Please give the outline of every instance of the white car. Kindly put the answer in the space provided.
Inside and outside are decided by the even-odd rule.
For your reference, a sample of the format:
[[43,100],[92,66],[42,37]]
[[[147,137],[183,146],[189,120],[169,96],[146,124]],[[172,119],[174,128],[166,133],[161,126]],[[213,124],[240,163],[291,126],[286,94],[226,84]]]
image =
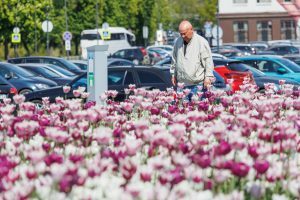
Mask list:
[[159,48],[164,50],[170,53],[171,54],[173,50],[173,46],[169,45],[152,45],[154,46],[149,46],[148,45],[147,50],[153,48]]

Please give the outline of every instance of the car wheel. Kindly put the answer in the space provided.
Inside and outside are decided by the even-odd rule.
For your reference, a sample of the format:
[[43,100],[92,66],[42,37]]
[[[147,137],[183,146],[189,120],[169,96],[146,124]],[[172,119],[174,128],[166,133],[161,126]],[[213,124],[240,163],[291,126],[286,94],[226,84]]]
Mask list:
[[23,89],[18,93],[21,95],[22,95],[32,92],[32,90],[28,89]]
[[31,102],[35,104],[36,109],[40,110],[43,109],[44,106],[43,105],[42,101],[38,99],[33,100]]

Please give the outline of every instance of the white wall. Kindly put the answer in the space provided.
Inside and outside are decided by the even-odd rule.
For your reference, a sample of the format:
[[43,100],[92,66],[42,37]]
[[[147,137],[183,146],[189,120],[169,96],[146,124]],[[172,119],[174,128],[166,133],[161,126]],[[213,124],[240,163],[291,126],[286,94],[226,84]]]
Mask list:
[[221,14],[234,13],[257,13],[276,12],[286,12],[286,10],[276,1],[278,0],[271,0],[271,2],[269,3],[257,3],[257,0],[246,0],[249,2],[247,3],[233,3],[233,0],[219,0],[219,13]]

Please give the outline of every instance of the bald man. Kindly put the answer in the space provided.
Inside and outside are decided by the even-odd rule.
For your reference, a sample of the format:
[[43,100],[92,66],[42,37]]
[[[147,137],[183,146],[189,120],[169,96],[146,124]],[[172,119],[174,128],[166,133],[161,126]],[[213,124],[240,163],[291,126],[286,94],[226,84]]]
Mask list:
[[172,78],[172,82],[174,86],[179,82],[185,83],[186,86],[196,86],[200,85],[206,88],[210,85],[214,79],[213,71],[214,67],[210,47],[207,40],[201,36],[194,32],[192,24],[188,21],[185,20],[180,23],[179,28],[179,32],[181,36],[176,41],[174,45],[172,60],[171,70]]

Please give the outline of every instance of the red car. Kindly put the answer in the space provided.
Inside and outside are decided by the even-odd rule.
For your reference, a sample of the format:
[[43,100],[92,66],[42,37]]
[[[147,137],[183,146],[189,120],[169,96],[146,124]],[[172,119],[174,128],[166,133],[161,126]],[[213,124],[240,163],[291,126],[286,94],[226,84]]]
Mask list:
[[219,73],[225,80],[228,84],[228,79],[232,79],[233,81],[231,85],[233,91],[237,91],[240,90],[240,85],[242,85],[245,78],[248,77],[250,78],[250,82],[254,84],[255,84],[255,82],[252,74],[250,71],[242,72],[241,72],[237,70],[240,66],[238,65],[245,65],[241,62],[236,60],[226,59],[214,59],[215,71]]

